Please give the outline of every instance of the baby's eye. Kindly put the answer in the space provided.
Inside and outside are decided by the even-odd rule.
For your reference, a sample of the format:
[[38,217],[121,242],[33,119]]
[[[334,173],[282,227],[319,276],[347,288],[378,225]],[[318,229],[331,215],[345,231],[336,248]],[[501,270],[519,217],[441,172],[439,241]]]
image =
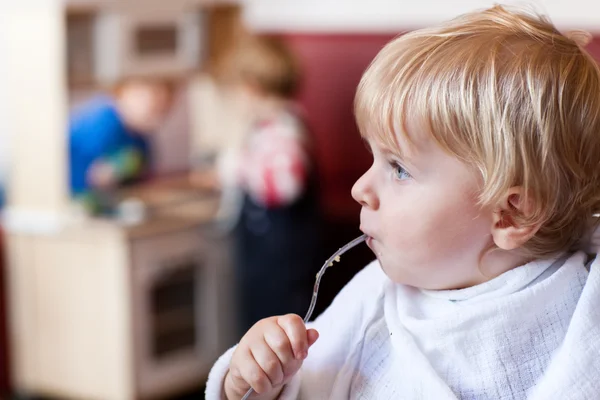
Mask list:
[[391,165],[393,169],[394,173],[394,178],[399,180],[403,180],[410,179],[411,175],[406,171],[406,169],[397,163],[392,161]]

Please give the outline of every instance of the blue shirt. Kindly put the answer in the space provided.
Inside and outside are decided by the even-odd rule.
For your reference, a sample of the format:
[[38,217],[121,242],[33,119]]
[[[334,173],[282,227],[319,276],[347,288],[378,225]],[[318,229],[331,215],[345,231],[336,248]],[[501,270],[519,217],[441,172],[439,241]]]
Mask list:
[[70,182],[71,194],[76,195],[88,191],[89,187],[86,179],[89,169],[93,163],[99,160],[108,160],[112,157],[116,157],[120,152],[127,151],[139,152],[145,161],[149,158],[149,144],[145,138],[126,127],[112,100],[105,96],[99,96],[73,111],[69,123],[69,152]]

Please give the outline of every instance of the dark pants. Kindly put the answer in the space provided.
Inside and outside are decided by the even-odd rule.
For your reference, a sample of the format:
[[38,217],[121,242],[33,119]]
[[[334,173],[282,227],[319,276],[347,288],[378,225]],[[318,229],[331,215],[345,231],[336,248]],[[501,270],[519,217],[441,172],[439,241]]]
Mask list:
[[236,232],[236,271],[238,290],[239,325],[242,334],[260,319],[276,315],[295,313],[303,317],[307,310],[311,299],[315,276],[320,266],[318,261],[319,253],[319,221],[317,203],[306,199],[288,207],[268,209],[258,205],[246,198]]

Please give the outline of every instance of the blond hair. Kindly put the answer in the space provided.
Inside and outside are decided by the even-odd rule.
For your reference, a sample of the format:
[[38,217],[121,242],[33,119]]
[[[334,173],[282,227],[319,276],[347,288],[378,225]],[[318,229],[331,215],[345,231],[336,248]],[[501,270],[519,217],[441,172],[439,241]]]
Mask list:
[[424,123],[435,140],[443,149],[480,171],[484,185],[479,199],[482,206],[493,206],[499,203],[510,187],[521,186],[524,190],[526,203],[533,205],[531,213],[514,212],[513,219],[523,224],[541,224],[540,231],[522,247],[527,254],[538,258],[571,248],[585,233],[592,215],[600,211],[600,70],[593,59],[575,39],[563,35],[545,18],[496,6],[484,11],[467,14],[434,28],[415,31],[399,37],[386,45],[373,61],[360,82],[355,101],[355,115],[362,135],[392,149],[398,149],[396,134],[403,134],[412,144],[411,133],[406,131],[406,117],[415,118]]
[[247,36],[239,42],[235,48],[225,57],[222,64],[219,78],[230,83],[243,83],[252,85],[268,95],[274,95],[285,99],[294,97],[298,88],[300,79],[300,67],[297,59],[291,50],[281,38],[265,36]]

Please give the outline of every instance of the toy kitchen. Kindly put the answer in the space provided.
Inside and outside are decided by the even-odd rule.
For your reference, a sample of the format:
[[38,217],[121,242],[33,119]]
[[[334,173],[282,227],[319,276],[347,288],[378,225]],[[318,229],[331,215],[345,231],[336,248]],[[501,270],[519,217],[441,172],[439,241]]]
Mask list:
[[[12,388],[22,395],[67,399],[121,400],[167,398],[202,385],[215,358],[235,340],[230,246],[227,237],[215,230],[215,217],[220,207],[218,191],[188,186],[185,180],[154,181],[126,192],[130,219],[94,218],[75,213],[67,188],[65,132],[68,99],[67,76],[80,81],[113,79],[124,73],[178,74],[194,68],[202,49],[201,14],[190,12],[190,7],[202,8],[202,1],[144,0],[144,12],[140,14],[138,1],[77,1],[66,5],[60,0],[18,1],[0,7],[0,46],[10,54],[4,72],[11,140],[11,166],[4,222],[7,256],[7,282]],[[72,52],[72,47],[85,40],[95,44],[95,48]],[[100,51],[109,51],[110,57],[93,58]],[[65,9],[72,11],[65,19]]]

